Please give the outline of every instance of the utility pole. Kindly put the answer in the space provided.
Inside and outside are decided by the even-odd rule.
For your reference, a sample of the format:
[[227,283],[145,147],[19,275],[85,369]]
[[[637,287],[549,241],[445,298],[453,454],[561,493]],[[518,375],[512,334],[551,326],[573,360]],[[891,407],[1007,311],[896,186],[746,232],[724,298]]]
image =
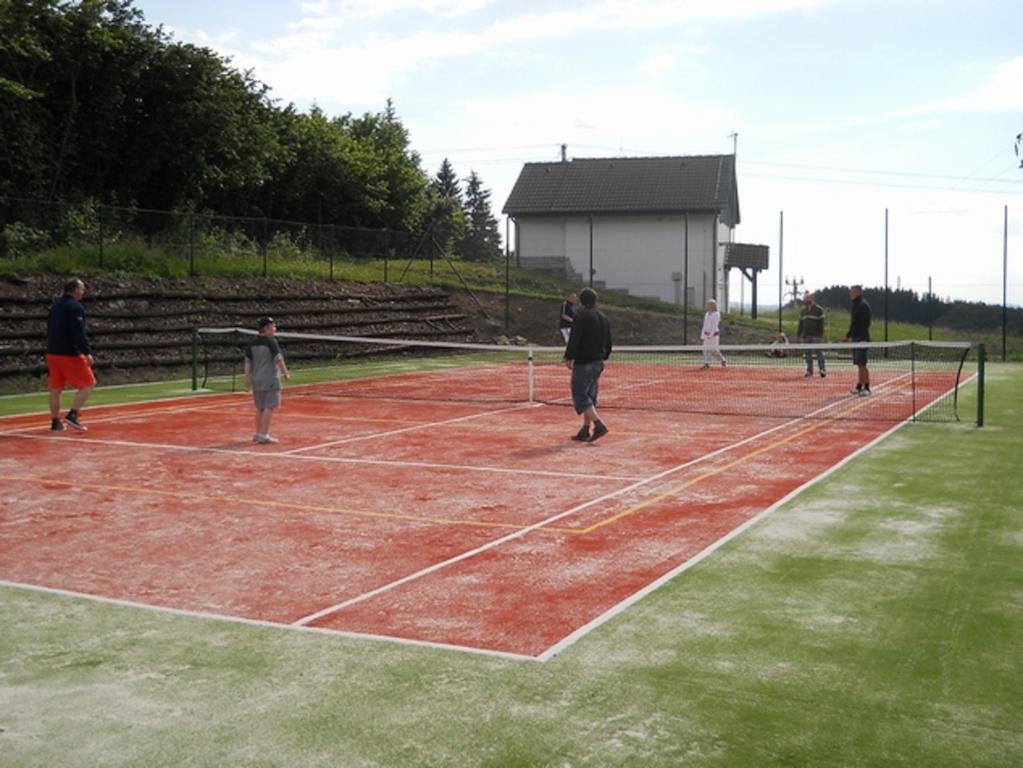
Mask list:
[[790,279],[786,278],[785,284],[790,287],[792,299],[793,303],[798,303],[802,288],[805,283],[804,279],[801,277],[797,278],[793,277]]

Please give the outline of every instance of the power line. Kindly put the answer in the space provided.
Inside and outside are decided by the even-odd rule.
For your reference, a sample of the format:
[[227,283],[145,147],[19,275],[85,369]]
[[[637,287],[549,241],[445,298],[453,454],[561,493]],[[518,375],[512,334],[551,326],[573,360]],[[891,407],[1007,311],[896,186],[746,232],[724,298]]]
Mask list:
[[[940,191],[983,192],[1005,194],[1023,194],[1023,185],[1017,190],[996,190],[977,187],[970,189],[965,189],[954,186],[945,186],[888,182],[848,179],[840,179],[819,177],[743,172],[744,177],[776,179],[803,182],[823,183],[840,185],[914,189]],[[1006,184],[1019,184],[1009,180],[991,180],[991,183]]]
[[553,146],[561,146],[556,144],[538,144],[534,145],[529,145],[498,147],[478,147],[448,148],[417,150],[420,154],[468,153],[477,152],[500,152],[530,150],[545,149],[549,149]]
[[757,165],[775,167],[804,169],[808,170],[838,172],[857,174],[917,178],[949,180],[975,182],[989,182],[1023,184],[1023,181],[999,178],[976,177],[972,175],[968,176],[962,176],[903,171],[890,171],[870,169],[815,165],[744,160],[742,165]]

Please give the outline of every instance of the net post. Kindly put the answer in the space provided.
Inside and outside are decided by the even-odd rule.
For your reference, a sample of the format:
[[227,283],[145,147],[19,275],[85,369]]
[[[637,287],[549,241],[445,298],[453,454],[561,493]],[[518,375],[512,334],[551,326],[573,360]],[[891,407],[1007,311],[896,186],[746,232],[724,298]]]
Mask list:
[[986,348],[984,343],[977,344],[978,370],[978,381],[977,412],[976,423],[977,427],[983,427],[984,423],[984,400],[985,378]]
[[916,343],[911,341],[910,346],[911,385],[912,407],[912,420],[915,424],[917,420],[916,392],[917,394],[917,382],[915,365]]
[[193,325],[191,339],[191,387],[192,391],[197,391],[198,387],[198,328]]

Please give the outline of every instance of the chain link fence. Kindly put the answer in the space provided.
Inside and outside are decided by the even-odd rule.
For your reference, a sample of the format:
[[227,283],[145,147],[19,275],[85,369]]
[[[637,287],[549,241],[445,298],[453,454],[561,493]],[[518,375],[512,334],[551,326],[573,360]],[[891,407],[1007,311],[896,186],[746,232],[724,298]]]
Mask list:
[[414,232],[279,220],[266,217],[242,217],[100,205],[90,202],[79,204],[0,197],[0,261],[34,259],[60,267],[73,259],[75,268],[143,270],[171,277],[231,275],[348,278],[391,281],[400,273],[402,264],[412,259],[434,259],[433,245]]

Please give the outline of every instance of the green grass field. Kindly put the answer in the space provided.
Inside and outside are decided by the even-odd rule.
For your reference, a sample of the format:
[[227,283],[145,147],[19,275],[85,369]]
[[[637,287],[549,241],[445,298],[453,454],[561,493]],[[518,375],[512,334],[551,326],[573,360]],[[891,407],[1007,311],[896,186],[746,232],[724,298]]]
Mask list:
[[[0,766],[444,766],[572,766],[1023,766],[1023,532],[1023,367],[992,364],[988,369],[986,425],[908,424],[774,512],[703,561],[545,664],[503,660],[460,653],[182,616],[0,586]],[[186,384],[97,390],[95,402],[177,393]],[[42,395],[0,399],[0,412],[40,411]],[[975,389],[969,386],[962,412],[973,413]]]

